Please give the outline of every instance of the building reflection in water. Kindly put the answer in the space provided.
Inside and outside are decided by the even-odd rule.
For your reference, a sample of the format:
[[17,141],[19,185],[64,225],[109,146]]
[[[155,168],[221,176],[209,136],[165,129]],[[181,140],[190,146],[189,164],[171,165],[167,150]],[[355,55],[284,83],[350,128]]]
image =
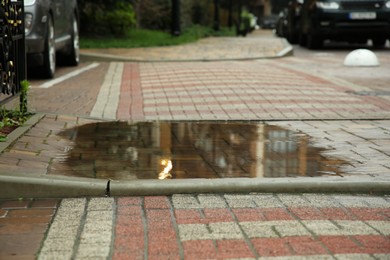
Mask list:
[[99,178],[124,179],[215,178],[224,178],[247,177],[251,178],[268,177],[318,176],[325,172],[337,172],[337,167],[342,161],[327,159],[321,155],[321,150],[310,145],[308,136],[278,127],[259,123],[221,123],[169,122],[148,122],[131,124],[126,122],[111,122],[85,125],[67,130],[60,135],[68,138],[74,147],[67,154],[65,160],[55,160],[49,172],[53,174],[59,171],[68,175]]

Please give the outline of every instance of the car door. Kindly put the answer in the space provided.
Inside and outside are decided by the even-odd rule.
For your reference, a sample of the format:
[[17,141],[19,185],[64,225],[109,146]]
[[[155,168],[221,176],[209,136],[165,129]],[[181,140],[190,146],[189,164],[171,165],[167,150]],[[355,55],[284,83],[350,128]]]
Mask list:
[[64,9],[63,10],[63,16],[65,19],[65,25],[64,23],[66,33],[70,35],[73,30],[73,26],[72,22],[73,20],[74,14],[77,4],[75,0],[63,0]]
[[51,0],[52,11],[53,15],[55,29],[55,33],[56,45],[61,43],[64,39],[62,38],[66,35],[67,17],[65,16],[64,7],[65,9],[65,4],[64,4],[66,0]]

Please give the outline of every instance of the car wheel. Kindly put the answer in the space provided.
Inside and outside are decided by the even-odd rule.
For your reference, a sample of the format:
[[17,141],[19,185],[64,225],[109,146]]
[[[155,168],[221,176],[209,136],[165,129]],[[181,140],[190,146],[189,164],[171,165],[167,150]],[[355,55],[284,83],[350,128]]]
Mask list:
[[292,44],[296,44],[299,43],[299,36],[296,30],[292,28],[295,26],[293,25],[289,25],[286,30],[287,32],[287,37],[288,41]]
[[299,45],[303,47],[305,47],[307,44],[307,36],[301,32],[299,34]]
[[292,33],[288,33],[287,36],[288,41],[292,44],[296,44],[299,43],[299,39],[297,38],[299,38],[295,33],[291,32]]
[[53,78],[55,73],[56,67],[56,51],[55,47],[54,30],[54,26],[52,17],[49,16],[49,18],[47,22],[47,33],[45,41],[45,49],[43,54],[43,58],[44,62],[43,65],[43,69],[42,71],[45,77],[49,78]]
[[374,47],[379,48],[383,48],[385,46],[386,42],[386,38],[376,38],[372,40],[373,42]]
[[321,45],[323,44],[322,39],[321,39],[318,37],[311,34],[310,33],[307,37],[307,47],[310,49],[318,49],[323,46]]
[[79,23],[76,15],[74,15],[72,21],[72,37],[71,35],[72,40],[67,49],[68,51],[64,56],[64,61],[66,65],[72,66],[76,66],[79,64],[80,58],[79,36]]

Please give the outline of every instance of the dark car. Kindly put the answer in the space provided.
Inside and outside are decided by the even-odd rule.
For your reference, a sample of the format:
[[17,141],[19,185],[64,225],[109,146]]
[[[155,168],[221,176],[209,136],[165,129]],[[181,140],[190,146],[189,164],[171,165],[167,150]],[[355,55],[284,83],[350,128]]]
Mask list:
[[288,12],[287,8],[285,9],[279,13],[279,17],[276,24],[275,31],[276,35],[280,37],[284,37],[288,38],[288,31],[287,33],[288,26],[288,22],[287,18]]
[[330,40],[363,43],[370,39],[374,45],[380,47],[385,45],[387,39],[390,39],[390,0],[305,0],[303,4],[300,20],[300,42],[302,45],[307,44],[308,48],[320,48],[325,40]]
[[274,14],[270,14],[272,15],[265,16],[261,21],[261,28],[264,29],[275,29],[276,27],[277,22],[279,18],[279,16]]
[[288,40],[289,42],[294,44],[299,42],[300,34],[301,16],[302,10],[303,0],[291,0],[290,2],[289,0],[286,16],[286,36],[285,36]]
[[79,24],[77,2],[76,0],[24,0],[25,12],[25,27],[26,43],[27,61],[28,67],[35,67],[39,66],[39,71],[44,76],[50,78],[54,77],[57,58],[64,64],[76,66],[79,62]]

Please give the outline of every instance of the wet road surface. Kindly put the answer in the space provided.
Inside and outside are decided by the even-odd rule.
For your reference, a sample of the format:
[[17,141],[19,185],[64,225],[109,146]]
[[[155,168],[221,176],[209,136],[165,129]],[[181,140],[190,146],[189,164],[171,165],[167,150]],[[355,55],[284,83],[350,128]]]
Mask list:
[[59,134],[70,139],[73,143],[64,154],[62,159],[57,159],[48,174],[56,174],[57,164],[69,167],[67,175],[72,176],[119,180],[124,179],[160,179],[173,178],[177,179],[194,178],[231,178],[238,177],[251,178],[272,177],[317,176],[324,174],[339,175],[337,167],[341,164],[341,160],[325,158],[320,154],[324,149],[310,146],[310,137],[305,134],[261,123],[234,122],[140,122],[136,123],[120,122],[101,123],[89,124],[69,129]]

